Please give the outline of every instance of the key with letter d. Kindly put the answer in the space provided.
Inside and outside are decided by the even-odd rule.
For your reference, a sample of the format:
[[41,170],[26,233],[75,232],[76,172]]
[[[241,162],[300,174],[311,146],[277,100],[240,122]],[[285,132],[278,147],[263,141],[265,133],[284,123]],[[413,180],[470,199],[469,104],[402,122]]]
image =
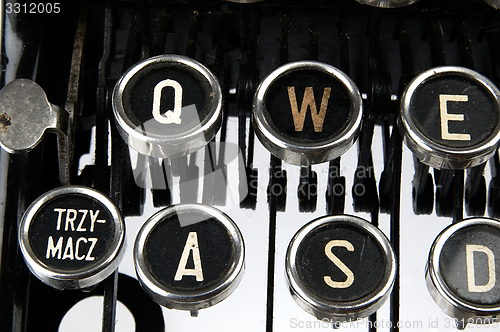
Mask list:
[[426,274],[426,282],[431,295],[444,312],[457,320],[459,330],[465,328],[467,323],[482,324],[496,323],[500,315],[500,255],[500,221],[484,218],[471,218],[451,225],[447,228],[436,238],[430,251]]

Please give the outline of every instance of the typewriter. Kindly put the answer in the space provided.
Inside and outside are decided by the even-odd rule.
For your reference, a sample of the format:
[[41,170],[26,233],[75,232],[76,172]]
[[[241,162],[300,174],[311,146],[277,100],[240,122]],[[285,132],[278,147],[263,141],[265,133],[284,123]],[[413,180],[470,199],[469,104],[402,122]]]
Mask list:
[[500,159],[497,151],[500,129],[500,2],[496,0],[146,0],[128,1],[95,0],[89,1],[41,2],[1,1],[0,182],[0,331],[324,331],[333,329],[364,331],[409,331],[500,330]]

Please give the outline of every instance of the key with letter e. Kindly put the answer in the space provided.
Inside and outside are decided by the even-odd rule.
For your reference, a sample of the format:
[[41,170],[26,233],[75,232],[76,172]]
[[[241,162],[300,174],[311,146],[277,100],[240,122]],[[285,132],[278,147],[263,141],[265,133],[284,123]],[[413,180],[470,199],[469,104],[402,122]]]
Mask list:
[[401,99],[399,128],[409,149],[425,164],[440,169],[463,169],[479,165],[488,160],[495,153],[500,137],[500,91],[488,78],[472,70],[466,68],[453,66],[444,66],[430,69],[421,73],[413,79],[407,87]]

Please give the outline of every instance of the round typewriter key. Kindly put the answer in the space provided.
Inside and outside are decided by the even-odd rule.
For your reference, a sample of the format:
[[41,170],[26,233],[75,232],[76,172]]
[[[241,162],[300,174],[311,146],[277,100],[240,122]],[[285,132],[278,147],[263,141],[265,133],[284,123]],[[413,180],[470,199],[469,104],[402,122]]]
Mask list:
[[389,296],[395,280],[396,272],[395,256],[388,240],[380,230],[365,220],[357,217],[345,215],[323,217],[312,221],[297,232],[289,245],[286,257],[286,276],[293,298],[303,309],[321,320],[325,319],[336,322],[355,320],[369,315],[377,310],[382,306]]
[[287,64],[277,69],[265,78],[258,88],[254,99],[253,122],[256,133],[263,145],[272,153],[288,163],[298,165],[311,165],[331,160],[343,154],[353,145],[359,133],[362,116],[362,100],[355,83],[341,71],[327,64],[311,61],[301,61]]
[[134,250],[134,259],[137,275],[145,291],[159,304],[171,309],[190,310],[194,315],[199,310],[214,305],[228,297],[236,288],[242,278],[244,269],[244,245],[242,237],[237,227],[229,217],[220,211],[210,206],[198,204],[178,204],[162,210],[150,218],[142,227],[137,237]]
[[420,74],[409,84],[402,97],[399,125],[407,145],[422,162],[430,166],[441,169],[461,169],[475,166],[484,162],[491,157],[497,148],[500,137],[500,92],[492,82],[485,77],[472,70],[459,67],[446,66],[430,69]]
[[395,8],[402,7],[410,5],[419,1],[420,0],[356,0],[357,2],[368,5],[377,7],[386,8]]
[[445,229],[435,240],[430,251],[426,272],[426,283],[432,297],[445,313],[455,318],[464,327],[469,323],[480,324],[497,323],[500,316],[500,221],[484,218],[470,218],[452,225]]
[[120,212],[110,199],[97,191],[89,188],[78,186],[59,187],[44,194],[31,204],[24,214],[20,224],[19,233],[19,243],[25,260],[32,273],[45,283],[57,289],[80,289],[89,287],[98,283],[111,274],[118,266],[124,253],[125,233],[124,222]]
[[194,60],[187,57],[176,55],[162,55],[147,59],[138,63],[125,72],[116,84],[113,94],[112,103],[117,126],[124,140],[133,148],[142,154],[162,158],[182,156],[193,152],[202,147],[215,136],[221,125],[222,95],[220,86],[215,76],[205,67]]

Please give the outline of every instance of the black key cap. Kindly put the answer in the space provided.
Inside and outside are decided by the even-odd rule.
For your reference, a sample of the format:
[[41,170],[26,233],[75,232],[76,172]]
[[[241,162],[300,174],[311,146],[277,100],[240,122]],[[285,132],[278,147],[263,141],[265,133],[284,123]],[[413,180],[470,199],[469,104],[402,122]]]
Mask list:
[[113,94],[113,108],[117,126],[124,140],[133,148],[142,154],[161,158],[178,157],[194,152],[207,144],[215,136],[221,125],[222,115],[222,95],[220,86],[215,76],[204,66],[192,59],[178,55],[162,55],[147,59],[138,63],[125,72],[116,85]]
[[443,66],[434,68],[426,71],[417,76],[407,87],[401,101],[401,109],[399,125],[404,137],[405,142],[415,155],[425,164],[440,169],[462,169],[478,165],[489,159],[494,153],[500,139],[500,91],[490,80],[476,72],[462,67]]
[[454,318],[457,323],[457,328],[464,329],[468,323],[481,324],[497,323],[500,316],[500,259],[500,221],[484,218],[471,218],[451,225],[442,232],[435,240],[430,251],[426,273],[426,283],[432,297],[445,313]]
[[158,303],[170,309],[190,310],[193,316],[197,316],[199,310],[213,305],[223,300],[233,292],[242,278],[244,269],[244,246],[242,236],[234,222],[226,215],[220,211],[207,205],[195,204],[178,204],[162,210],[150,218],[142,227],[137,237],[134,249],[134,259],[137,275],[145,291]]
[[76,289],[87,288],[96,284],[103,280],[117,268],[124,254],[125,232],[125,227],[121,213],[111,200],[97,191],[89,188],[77,186],[67,186],[50,191],[40,197],[30,205],[23,216],[19,230],[19,243],[26,262],[32,273],[45,283],[57,289]]
[[253,124],[257,135],[264,146],[273,154],[290,164],[306,166],[332,160],[346,152],[353,145],[359,134],[362,117],[362,101],[358,89],[353,81],[338,69],[323,63],[311,61],[301,61],[287,64],[278,68],[265,78],[257,90],[254,101]]
[[379,309],[388,298],[394,283],[396,274],[396,267],[395,256],[388,240],[380,230],[361,218],[345,215],[337,215],[324,217],[314,220],[298,231],[289,245],[286,257],[286,275],[293,298],[302,308],[320,320],[328,320],[334,322],[341,322],[366,317]]

